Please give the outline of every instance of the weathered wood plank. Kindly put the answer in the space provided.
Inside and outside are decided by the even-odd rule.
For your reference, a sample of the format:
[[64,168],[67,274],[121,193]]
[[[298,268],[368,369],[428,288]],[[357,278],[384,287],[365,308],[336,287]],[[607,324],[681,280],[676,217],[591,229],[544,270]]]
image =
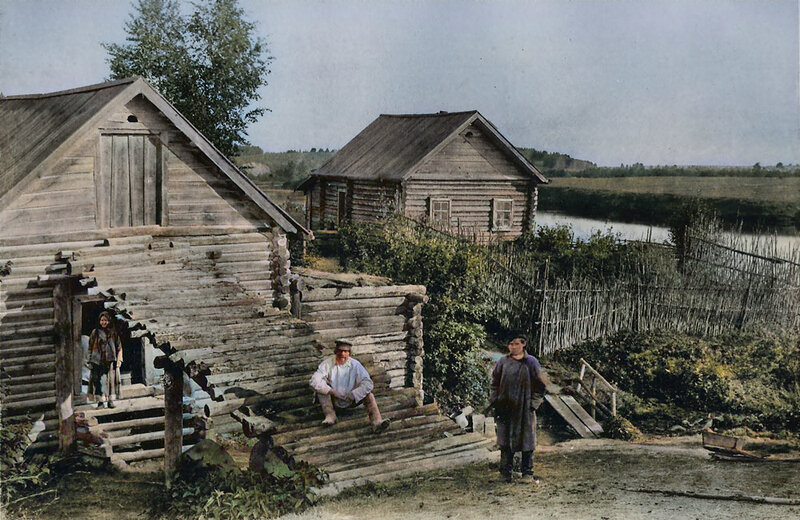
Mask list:
[[111,135],[112,145],[111,184],[111,196],[110,215],[111,227],[128,227],[131,225],[130,210],[130,188],[128,146],[128,137],[123,135]]
[[154,225],[159,223],[158,217],[157,186],[159,171],[157,140],[149,137],[144,139],[143,143],[144,147],[143,154],[143,203],[144,225]]
[[144,144],[145,137],[137,135],[129,135],[128,140],[129,177],[130,183],[130,210],[131,226],[137,226],[144,225]]

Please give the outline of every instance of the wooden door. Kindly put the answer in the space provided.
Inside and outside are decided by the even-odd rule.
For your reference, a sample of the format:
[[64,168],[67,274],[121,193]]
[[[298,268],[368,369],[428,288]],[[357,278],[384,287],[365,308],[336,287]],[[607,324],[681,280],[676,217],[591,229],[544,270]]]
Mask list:
[[148,135],[103,134],[100,143],[100,166],[96,182],[97,208],[97,219],[98,227],[126,227],[161,224],[162,211],[161,196],[163,172],[160,142],[157,137]]

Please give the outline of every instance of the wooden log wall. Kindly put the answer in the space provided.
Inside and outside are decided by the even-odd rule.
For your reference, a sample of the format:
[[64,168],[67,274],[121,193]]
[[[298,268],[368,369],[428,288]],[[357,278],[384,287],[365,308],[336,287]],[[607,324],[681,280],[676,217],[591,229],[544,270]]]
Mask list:
[[316,215],[315,225],[315,229],[333,229],[338,221],[338,191],[347,189],[347,183],[344,181],[334,181],[328,180],[320,183],[315,188],[316,192],[312,197],[312,209],[316,207],[316,212],[311,215]]
[[422,358],[423,354],[421,309],[426,299],[424,286],[408,285],[356,286],[336,280],[324,279],[325,273],[302,269],[303,277],[300,316],[317,332],[330,341],[340,338],[346,338],[353,342],[353,355],[368,354],[388,372],[391,388],[412,387],[422,391]]
[[[510,239],[520,235],[523,231],[528,209],[528,181],[458,181],[442,179],[437,181],[431,180],[410,180],[405,183],[405,216],[418,220],[428,220],[429,198],[445,198],[451,200],[451,212],[450,227],[452,231],[463,230],[461,234],[469,234],[473,232],[502,239]],[[512,224],[510,231],[492,232],[492,202],[494,198],[503,199],[511,199],[513,203]]]
[[[29,436],[33,442],[31,450],[55,450],[58,446],[59,415],[56,406],[57,391],[56,363],[65,361],[57,358],[56,346],[64,339],[64,330],[55,328],[56,320],[52,280],[64,275],[47,271],[59,250],[72,250],[82,247],[92,247],[104,242],[96,240],[75,241],[47,244],[9,245],[0,239],[0,265],[8,265],[8,273],[0,279],[0,360],[3,370],[0,382],[3,388],[3,421],[32,421]],[[61,389],[66,391],[67,386],[62,384]]]
[[273,293],[272,300],[275,307],[282,310],[288,310],[290,306],[290,294],[291,268],[290,255],[287,236],[278,227],[274,227],[269,235],[271,248],[274,253],[271,260],[269,274],[270,272]]
[[[166,181],[168,223],[173,226],[190,225],[261,226],[266,218],[253,202],[238,193],[223,173],[197,150],[177,128],[153,106],[142,97],[136,97],[106,123],[109,130],[143,130],[160,133],[170,152],[166,154],[167,166]],[[136,123],[127,122],[130,115],[137,119]]]
[[497,238],[510,238],[520,235],[532,219],[531,210],[536,208],[531,202],[531,177],[520,172],[517,166],[486,137],[480,128],[473,125],[463,131],[460,135],[408,176],[405,182],[405,215],[415,219],[428,218],[429,198],[449,198],[451,202],[451,228],[470,228],[473,232],[488,234],[492,232],[492,198],[513,199],[512,225],[510,231],[499,231],[492,234]]
[[357,222],[373,222],[378,219],[383,218],[396,211],[399,206],[400,183],[386,183],[369,181],[355,180],[351,183],[352,193],[352,204],[350,218]]
[[96,144],[93,140],[87,139],[74,150],[55,164],[50,171],[33,182],[5,208],[0,209],[0,237],[81,231],[95,229],[95,209],[96,205],[94,185],[95,154]]

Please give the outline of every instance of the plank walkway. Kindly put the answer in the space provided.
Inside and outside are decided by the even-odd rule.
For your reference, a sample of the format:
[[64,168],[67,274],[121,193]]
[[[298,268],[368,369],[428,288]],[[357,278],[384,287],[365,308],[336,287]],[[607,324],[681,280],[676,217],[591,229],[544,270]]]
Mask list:
[[572,396],[565,395],[547,394],[544,398],[558,414],[583,438],[599,438],[603,432],[601,425],[590,416]]

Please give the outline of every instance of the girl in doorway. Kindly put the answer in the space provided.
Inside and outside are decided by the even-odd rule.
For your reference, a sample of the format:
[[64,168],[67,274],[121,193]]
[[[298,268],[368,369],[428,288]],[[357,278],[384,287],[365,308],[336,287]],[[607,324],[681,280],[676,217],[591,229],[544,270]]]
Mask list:
[[89,386],[89,394],[97,396],[97,407],[102,408],[108,403],[109,408],[115,408],[114,399],[119,393],[118,369],[122,363],[122,346],[113,324],[113,319],[109,312],[103,311],[99,317],[99,328],[95,328],[91,333],[89,339],[88,361],[91,372]]

